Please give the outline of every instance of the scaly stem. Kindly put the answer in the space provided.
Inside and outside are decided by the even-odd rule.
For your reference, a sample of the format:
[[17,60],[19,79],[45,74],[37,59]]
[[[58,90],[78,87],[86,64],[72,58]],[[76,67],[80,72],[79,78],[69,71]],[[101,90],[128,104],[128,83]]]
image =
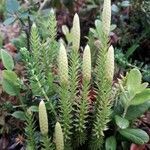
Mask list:
[[86,131],[86,125],[87,121],[86,123],[87,120],[86,120],[88,116],[88,108],[89,108],[88,106],[89,102],[88,102],[89,86],[89,81],[85,81],[84,79],[83,84],[83,88],[82,86],[83,91],[82,93],[82,97],[79,103],[79,104],[76,105],[80,107],[77,110],[77,116],[75,128],[77,136],[75,137],[77,140],[77,145],[83,145],[81,144],[85,143],[87,134]]
[[50,100],[47,95],[44,89],[43,89],[41,84],[38,78],[34,73],[32,70],[32,72],[33,76],[35,80],[36,80],[41,91],[45,99],[49,102],[52,113],[53,112],[56,118],[57,115],[56,112],[51,102],[50,101]]

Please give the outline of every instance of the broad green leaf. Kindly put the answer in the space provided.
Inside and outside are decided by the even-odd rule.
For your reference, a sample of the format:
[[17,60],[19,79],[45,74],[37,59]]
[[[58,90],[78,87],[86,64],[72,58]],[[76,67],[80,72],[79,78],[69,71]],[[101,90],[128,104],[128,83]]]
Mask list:
[[128,120],[117,115],[115,117],[115,121],[119,128],[124,129],[128,127],[129,125],[129,121]]
[[117,144],[115,136],[111,136],[107,138],[105,144],[105,149],[108,150],[116,150]]
[[12,13],[14,13],[18,11],[19,7],[19,2],[16,0],[6,0],[6,8],[7,12]]
[[149,135],[144,131],[140,129],[135,129],[127,128],[129,129],[125,129],[119,130],[119,133],[126,138],[134,143],[142,145],[143,144],[147,143],[149,140]]
[[129,107],[126,114],[125,118],[127,118],[129,120],[133,120],[137,118],[138,117],[139,117],[150,108],[150,102],[145,102],[145,103],[138,105],[132,106],[134,105],[130,106]]
[[5,92],[12,96],[17,96],[19,94],[20,90],[19,86],[14,85],[13,83],[8,80],[4,79],[2,81],[2,87]]
[[130,105],[138,105],[143,103],[147,101],[150,101],[150,88],[148,88],[144,90],[140,93],[136,94],[134,98],[130,101]]
[[2,82],[2,86],[4,91],[10,95],[15,96],[19,94],[20,90],[20,85],[19,81],[15,72],[7,70],[4,70],[2,73],[2,78],[3,76]]
[[5,51],[6,50],[1,50],[1,57],[4,67],[8,70],[13,70],[14,66],[14,62],[12,56]]
[[25,113],[22,111],[16,111],[10,115],[12,115],[12,116],[23,121],[25,120]]
[[145,82],[140,85],[138,91],[137,89],[137,93],[139,93],[143,91],[145,89],[146,89],[149,84],[146,82]]
[[13,71],[7,70],[3,70],[2,73],[3,78],[9,80],[13,82],[17,82],[18,84],[18,79],[17,74]]
[[30,108],[29,106],[29,110],[33,112],[38,112],[39,110],[37,106],[31,106]]
[[127,88],[130,94],[133,95],[137,93],[141,84],[142,77],[141,73],[138,69],[134,68],[136,69],[133,69],[128,73],[127,78]]

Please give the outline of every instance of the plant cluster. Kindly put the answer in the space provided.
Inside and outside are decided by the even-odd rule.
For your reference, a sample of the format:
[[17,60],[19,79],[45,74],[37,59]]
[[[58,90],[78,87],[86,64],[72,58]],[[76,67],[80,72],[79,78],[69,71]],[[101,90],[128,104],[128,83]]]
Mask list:
[[[124,78],[123,76],[113,85],[114,69],[114,48],[110,43],[109,34],[111,30],[111,0],[105,0],[101,19],[96,20],[95,25],[95,29],[92,29],[92,36],[97,39],[97,45],[96,61],[92,63],[92,57],[94,50],[88,45],[85,46],[82,58],[79,52],[81,39],[80,22],[78,14],[74,15],[72,28],[69,30],[67,26],[63,26],[62,29],[67,41],[67,45],[63,39],[56,41],[57,30],[56,25],[57,24],[54,12],[50,13],[46,32],[49,32],[45,38],[41,38],[37,27],[35,23],[32,24],[30,37],[31,51],[26,48],[21,48],[20,53],[26,69],[26,78],[28,79],[28,83],[24,84],[23,80],[18,78],[17,74],[13,71],[14,67],[14,62],[12,58],[5,50],[1,50],[0,57],[5,68],[2,72],[2,87],[5,92],[12,96],[18,96],[20,100],[21,106],[18,110],[13,113],[12,116],[23,120],[25,124],[26,149],[33,150],[40,148],[44,150],[57,150],[84,149],[99,150],[97,149],[115,150],[119,146],[123,147],[124,141],[130,141],[137,144],[143,144],[149,142],[149,137],[146,132],[133,126],[133,120],[145,112],[148,108],[150,97],[150,88],[147,88],[148,83],[142,83],[142,76],[139,70],[135,68],[128,72]],[[38,106],[30,106],[27,102],[28,96],[23,96],[21,93],[23,92],[28,95],[29,90],[36,101],[36,98],[39,104]],[[95,101],[91,101],[91,88],[94,88],[95,94]],[[38,126],[36,120],[40,121]],[[112,126],[114,130],[110,130]],[[38,133],[38,128],[41,130]],[[30,102],[32,99],[30,96]]]

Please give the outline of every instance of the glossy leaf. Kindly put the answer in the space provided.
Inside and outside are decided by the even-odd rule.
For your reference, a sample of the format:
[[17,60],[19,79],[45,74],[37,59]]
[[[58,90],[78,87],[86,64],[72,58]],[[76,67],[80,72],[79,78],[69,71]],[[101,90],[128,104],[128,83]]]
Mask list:
[[7,70],[4,70],[2,73],[3,78],[2,83],[3,90],[10,95],[15,96],[19,94],[20,90],[19,81],[16,74],[15,73],[15,72]]
[[12,82],[17,85],[19,84],[19,81],[17,75],[14,71],[7,70],[3,70],[2,73],[3,78],[10,81],[11,82]]
[[129,121],[128,120],[117,115],[115,117],[115,121],[119,128],[124,129],[128,127],[129,125]]
[[133,120],[137,118],[138,117],[139,117],[150,108],[150,102],[145,102],[145,103],[138,105],[133,106],[133,105],[129,107],[126,114],[126,118],[129,120]]
[[128,73],[127,78],[127,88],[130,94],[134,94],[138,92],[136,91],[140,92],[138,91],[141,84],[142,77],[141,73],[138,69],[134,68],[136,69],[133,69]]
[[137,91],[137,93],[140,93],[141,92],[148,87],[149,84],[147,82],[143,82],[145,83],[142,83]]
[[2,83],[2,87],[5,92],[12,96],[17,96],[18,95],[20,90],[18,86],[16,86],[11,82],[9,80],[3,79]]
[[107,138],[105,144],[105,149],[108,150],[116,150],[117,144],[115,136],[111,136]]
[[29,110],[33,112],[38,112],[39,110],[37,106],[31,106],[30,108],[29,106]]
[[127,128],[129,129],[125,129],[119,130],[119,133],[126,138],[134,143],[138,144],[142,144],[141,145],[148,142],[149,140],[149,135],[144,131],[140,129],[135,129]]
[[22,111],[16,111],[10,115],[12,115],[12,116],[16,118],[24,121],[25,119],[25,113]]
[[8,70],[13,70],[14,66],[14,62],[12,57],[9,53],[4,50],[1,50],[1,57],[4,67]]
[[150,101],[150,88],[148,88],[144,90],[140,93],[135,95],[135,97],[130,101],[130,105],[138,105],[143,103],[147,101]]

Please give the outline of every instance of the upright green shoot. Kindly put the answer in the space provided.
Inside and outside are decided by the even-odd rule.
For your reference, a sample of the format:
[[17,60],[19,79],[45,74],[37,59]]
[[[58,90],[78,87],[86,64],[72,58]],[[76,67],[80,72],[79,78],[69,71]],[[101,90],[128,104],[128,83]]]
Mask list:
[[[111,0],[104,0],[104,2],[102,16],[101,28],[97,28],[100,26],[96,26],[96,29],[98,33],[98,38],[101,43],[99,49],[97,61],[97,68],[96,73],[97,83],[97,98],[95,108],[95,118],[92,130],[92,136],[90,146],[91,149],[94,150],[102,149],[102,147],[104,140],[104,131],[107,130],[107,124],[110,120],[111,108],[111,102],[110,98],[112,83],[114,66],[113,57],[113,52],[112,47],[109,47],[109,37],[111,17]],[[110,66],[112,65],[111,69],[107,67]],[[112,58],[110,61],[109,58]],[[111,54],[112,56],[109,55]]]

